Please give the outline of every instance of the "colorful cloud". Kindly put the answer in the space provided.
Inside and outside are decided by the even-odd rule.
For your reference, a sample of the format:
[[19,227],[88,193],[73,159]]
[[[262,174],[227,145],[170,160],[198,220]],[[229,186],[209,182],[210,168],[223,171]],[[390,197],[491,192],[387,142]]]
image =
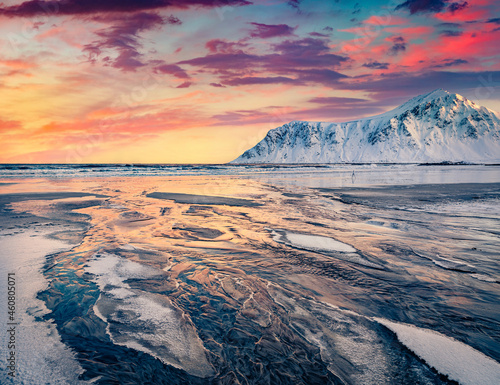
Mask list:
[[0,155],[0,162],[227,162],[263,137],[268,130],[291,120],[345,121],[386,111],[416,94],[440,87],[460,93],[493,109],[500,110],[500,51],[497,43],[500,39],[500,6],[493,0],[462,1],[436,0],[329,2],[308,0],[298,1],[201,0],[25,1],[11,0],[0,5],[0,93],[3,102],[0,112],[0,136],[5,149]]

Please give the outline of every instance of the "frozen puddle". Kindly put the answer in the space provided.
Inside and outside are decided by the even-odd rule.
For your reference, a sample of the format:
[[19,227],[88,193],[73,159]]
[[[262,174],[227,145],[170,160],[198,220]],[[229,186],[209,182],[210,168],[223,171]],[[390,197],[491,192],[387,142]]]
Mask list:
[[467,345],[450,337],[445,336],[437,332],[416,327],[412,325],[402,324],[379,318],[374,318],[375,321],[385,326],[396,334],[400,341],[428,364],[442,374],[446,375],[451,379],[456,381],[463,385],[491,385],[500,384],[500,364],[489,357]]
[[329,251],[335,251],[347,253],[355,253],[356,249],[349,245],[333,239],[321,236],[307,235],[303,234],[291,233],[286,233],[286,237],[291,244],[300,247],[305,248],[322,250]]
[[288,246],[296,248],[320,253],[328,255],[350,262],[377,269],[383,269],[382,266],[369,261],[359,254],[355,248],[347,244],[328,237],[296,233],[277,229],[271,230],[273,238],[276,242],[282,243]]
[[163,272],[112,254],[103,253],[94,257],[90,262],[87,271],[95,275],[95,280],[99,287],[101,294],[94,308],[95,313],[107,324],[107,331],[114,343],[149,354],[172,366],[182,369],[192,375],[205,378],[214,374],[213,368],[206,358],[205,348],[194,327],[181,311],[175,307],[167,297],[133,288],[126,281],[130,279],[138,280],[156,277],[163,274]]
[[273,239],[277,242],[291,246],[308,250],[327,251],[333,251],[347,253],[356,253],[356,249],[349,245],[328,237],[295,233],[282,230],[272,230]]
[[[49,312],[44,302],[36,298],[38,292],[45,290],[49,284],[41,272],[45,262],[45,257],[50,254],[70,249],[70,245],[61,241],[44,237],[58,229],[53,228],[49,231],[41,232],[30,230],[12,235],[6,235],[0,234],[0,274],[2,279],[6,279],[8,273],[15,273],[16,299],[15,321],[19,323],[16,327],[16,359],[17,374],[15,379],[11,378],[4,369],[8,366],[6,359],[8,352],[6,318],[2,317],[5,329],[0,333],[0,384],[43,384],[47,383],[61,385],[82,385],[87,383],[77,379],[83,370],[76,360],[74,353],[61,340],[55,325],[52,321],[44,321],[40,319]],[[0,300],[0,309],[7,309],[6,295],[1,295]]]

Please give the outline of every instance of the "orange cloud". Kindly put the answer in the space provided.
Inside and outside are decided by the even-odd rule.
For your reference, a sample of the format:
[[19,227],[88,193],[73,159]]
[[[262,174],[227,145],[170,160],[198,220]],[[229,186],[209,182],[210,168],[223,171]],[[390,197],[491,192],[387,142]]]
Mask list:
[[20,122],[16,121],[8,121],[0,119],[0,133],[4,134],[9,133],[13,133],[14,131],[18,131],[22,126]]
[[12,60],[0,60],[0,65],[19,70],[22,70],[29,69],[37,67],[37,65],[32,61],[25,60],[21,59],[14,59]]

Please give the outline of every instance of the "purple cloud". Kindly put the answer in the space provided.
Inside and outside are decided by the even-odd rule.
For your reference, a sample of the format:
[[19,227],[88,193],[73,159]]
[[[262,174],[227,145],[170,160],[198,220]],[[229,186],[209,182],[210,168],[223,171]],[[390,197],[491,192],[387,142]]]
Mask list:
[[407,0],[407,1],[397,6],[396,10],[407,8],[412,15],[419,12],[441,12],[446,7],[448,0]]
[[242,48],[244,44],[240,42],[229,42],[217,39],[209,41],[206,45],[210,52],[206,56],[198,57],[176,63],[180,65],[189,65],[208,70],[220,77],[220,84],[228,85],[287,83],[303,84],[308,83],[333,84],[345,76],[334,70],[349,59],[345,57],[330,53],[330,49],[324,40],[307,38],[296,40],[288,40],[272,45],[273,53],[259,55],[246,53]]
[[184,82],[175,88],[186,88],[190,87],[192,83],[187,81],[185,82]]
[[84,15],[100,13],[122,13],[155,10],[163,8],[173,8],[184,9],[192,6],[213,7],[219,7],[229,5],[236,6],[252,4],[247,0],[139,0],[50,0],[46,1],[30,0],[17,5],[0,8],[0,14],[12,17],[30,17],[40,15]]
[[245,85],[266,84],[273,84],[294,83],[297,81],[291,78],[279,76],[277,77],[253,77],[233,78],[224,82],[224,84],[235,86]]
[[287,4],[296,9],[299,10],[300,5],[301,1],[302,0],[289,0],[287,3]]
[[339,55],[329,53],[330,48],[323,39],[304,38],[299,40],[288,40],[280,43],[273,46],[274,51],[279,53],[267,56],[268,63],[266,67],[270,70],[275,70],[291,68],[316,68],[323,67],[329,69],[337,67],[342,63],[348,60],[347,58]]
[[295,70],[294,72],[298,74],[298,79],[303,83],[316,83],[329,86],[336,85],[342,79],[348,78],[349,77],[338,72],[328,69],[324,68],[322,69],[315,69]]
[[406,50],[406,42],[404,38],[400,36],[391,39],[393,42],[393,46],[389,49],[388,54],[393,56],[398,54],[401,52]]
[[455,66],[468,63],[468,61],[463,59],[446,59],[448,60],[445,60],[440,64],[432,66],[435,68],[442,68]]
[[[275,127],[293,120],[301,120],[306,119],[310,120],[331,121],[337,122],[355,119],[376,114],[385,111],[388,106],[392,106],[384,101],[372,101],[363,99],[351,98],[344,98],[327,97],[310,99],[310,102],[319,101],[319,106],[308,108],[294,109],[287,107],[268,106],[260,110],[242,110],[230,111],[212,116],[212,118],[217,121],[211,125],[215,126],[238,125],[253,125],[261,123],[268,123]],[[286,111],[285,115],[281,112]]]
[[460,3],[452,3],[448,8],[449,11],[453,13],[456,12],[457,12],[469,6],[468,2],[464,1],[466,2]]
[[439,32],[440,34],[440,35],[448,37],[455,37],[460,36],[464,33],[462,31],[452,30],[444,30]]
[[243,42],[230,42],[225,40],[219,39],[213,39],[208,41],[205,45],[208,50],[213,53],[241,53],[244,47],[248,46],[248,44]]
[[118,17],[114,14],[92,17],[93,21],[105,23],[114,23],[112,27],[105,28],[96,32],[100,39],[92,43],[85,45],[83,51],[87,53],[90,61],[95,62],[102,52],[107,49],[118,51],[118,56],[113,62],[108,56],[106,61],[111,63],[112,66],[126,71],[134,71],[136,68],[145,65],[140,61],[141,55],[138,49],[142,46],[137,35],[141,32],[154,29],[166,24],[180,24],[179,20],[172,16],[166,18],[154,13],[139,12]]
[[299,40],[287,40],[273,46],[275,51],[279,51],[285,54],[292,55],[300,56],[311,55],[317,55],[329,51],[330,49],[326,42],[321,39],[306,38]]
[[210,41],[206,44],[209,51],[214,52],[202,57],[195,58],[179,62],[178,64],[187,64],[222,70],[227,70],[232,69],[236,70],[261,66],[270,71],[280,71],[288,68],[325,67],[336,67],[348,59],[338,55],[327,53],[330,49],[323,40],[307,38],[293,41],[288,40],[272,46],[276,53],[261,55],[247,54],[241,48],[241,43],[228,42],[220,40],[214,40]]
[[380,70],[383,69],[388,69],[389,65],[390,64],[386,62],[382,62],[372,61],[373,62],[366,63],[362,65],[362,66],[367,68]]
[[366,99],[357,98],[339,97],[316,97],[309,100],[310,103],[324,104],[333,105],[333,104],[338,105],[355,104],[368,102],[368,100]]
[[182,79],[188,79],[190,78],[186,71],[181,68],[180,66],[173,64],[164,64],[159,66],[155,67],[155,72],[160,73],[173,75],[175,77]]
[[122,49],[118,56],[114,61],[112,65],[113,67],[121,69],[125,71],[133,71],[137,68],[146,65],[140,61],[140,56],[139,52],[138,52],[133,49]]
[[408,0],[403,3],[399,4],[396,8],[396,10],[403,9],[408,9],[410,12],[410,14],[421,13],[438,13],[447,10],[453,13],[461,10],[467,7],[469,5],[466,1],[461,3],[457,2],[450,3],[450,0]]
[[223,74],[228,72],[230,70],[240,71],[245,69],[252,68],[262,62],[262,58],[256,55],[252,55],[241,52],[242,53],[217,53],[178,62],[177,64],[186,64],[214,70],[215,73]]
[[317,37],[321,38],[325,38],[329,37],[329,35],[316,32],[312,32],[308,34],[310,35],[309,36]]
[[288,36],[293,35],[293,33],[296,28],[293,28],[285,24],[271,25],[264,24],[252,22],[254,23],[250,23],[256,28],[250,32],[250,36],[257,38],[265,38],[263,39],[270,38],[280,36]]
[[462,25],[459,23],[447,22],[444,22],[440,23],[436,26],[447,28],[460,28]]
[[[389,74],[376,80],[368,78],[364,80],[358,78],[356,82],[344,81],[338,83],[335,88],[339,89],[357,91],[362,91],[372,93],[374,98],[381,100],[394,101],[394,105],[398,104],[408,98],[428,91],[440,87],[447,90],[472,95],[488,95],[487,98],[499,98],[500,87],[492,80],[500,78],[500,71],[487,71],[471,72],[465,71],[461,72],[457,71],[431,71],[423,73],[409,73],[405,72]],[[485,82],[491,82],[490,88],[487,87]]]

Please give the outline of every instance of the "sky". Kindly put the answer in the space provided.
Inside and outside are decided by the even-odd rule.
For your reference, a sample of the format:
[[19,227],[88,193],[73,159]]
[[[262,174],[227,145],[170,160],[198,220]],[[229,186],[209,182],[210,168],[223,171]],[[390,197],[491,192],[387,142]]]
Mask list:
[[232,160],[261,140],[269,130],[294,120],[344,122],[385,112],[415,96],[439,88],[462,95],[495,111],[500,111],[500,5],[497,0],[395,0],[391,1],[233,0],[63,0],[37,1],[3,0],[0,5],[0,163],[224,163]]

